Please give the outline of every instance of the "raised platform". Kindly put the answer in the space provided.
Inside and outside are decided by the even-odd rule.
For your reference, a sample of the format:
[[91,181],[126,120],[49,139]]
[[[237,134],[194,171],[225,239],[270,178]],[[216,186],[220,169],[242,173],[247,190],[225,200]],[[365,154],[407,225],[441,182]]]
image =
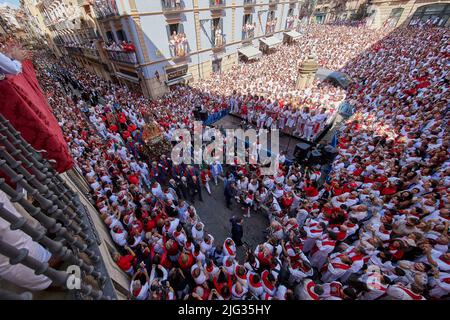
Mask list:
[[[279,139],[280,151],[286,151],[286,158],[292,159],[296,144],[303,141],[295,136],[284,134],[286,133],[281,133]],[[235,115],[229,114],[211,125],[215,127],[221,129],[230,129],[241,128],[242,118]]]
[[[282,133],[282,134],[289,137],[297,140],[297,141],[306,143],[310,145],[314,145],[318,144],[321,140],[327,133],[329,130],[333,125],[337,115],[336,113],[332,118],[329,124],[325,126],[318,136],[317,134],[315,139],[311,141],[307,140],[303,138],[293,134],[286,130],[279,131]],[[229,113],[229,117],[230,116],[237,118],[241,120],[241,121],[246,119],[245,118],[238,114],[233,113]]]

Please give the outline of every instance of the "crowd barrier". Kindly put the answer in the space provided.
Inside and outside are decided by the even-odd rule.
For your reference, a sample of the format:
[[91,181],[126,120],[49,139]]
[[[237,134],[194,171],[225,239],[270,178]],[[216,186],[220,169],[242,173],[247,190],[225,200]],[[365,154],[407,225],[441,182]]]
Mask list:
[[210,125],[221,119],[227,115],[229,114],[229,109],[225,109],[215,113],[209,114],[207,119],[204,121],[203,122],[204,125]]

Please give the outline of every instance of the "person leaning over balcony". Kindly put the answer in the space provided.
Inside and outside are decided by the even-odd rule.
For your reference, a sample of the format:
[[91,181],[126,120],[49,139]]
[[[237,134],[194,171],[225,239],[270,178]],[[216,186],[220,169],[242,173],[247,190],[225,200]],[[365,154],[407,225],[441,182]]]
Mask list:
[[4,78],[4,76],[9,74],[12,75],[16,75],[22,72],[22,61],[27,58],[28,53],[14,43],[10,43],[6,45],[1,47],[0,48],[1,52],[0,53],[0,78]]

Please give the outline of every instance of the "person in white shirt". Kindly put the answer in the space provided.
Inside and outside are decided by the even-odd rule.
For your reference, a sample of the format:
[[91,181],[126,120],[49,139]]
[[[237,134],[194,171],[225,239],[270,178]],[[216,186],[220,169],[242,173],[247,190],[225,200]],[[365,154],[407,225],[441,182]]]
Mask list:
[[0,53],[0,75],[16,75],[22,72],[22,65],[21,61],[27,58],[27,52],[23,50],[17,45],[11,45],[1,50],[5,53]]
[[[0,278],[4,279],[20,287],[35,291],[45,290],[51,285],[52,281],[46,276],[42,274],[38,275],[31,269],[21,264],[10,264],[8,257],[0,254]],[[34,241],[31,237],[20,230],[10,230],[10,223],[0,217],[0,240],[13,246],[17,249],[27,249],[29,256],[37,260],[42,263],[48,263],[52,254],[38,243]],[[22,215],[18,212],[4,192],[0,190],[0,203],[2,203],[4,208],[17,217],[22,217]]]

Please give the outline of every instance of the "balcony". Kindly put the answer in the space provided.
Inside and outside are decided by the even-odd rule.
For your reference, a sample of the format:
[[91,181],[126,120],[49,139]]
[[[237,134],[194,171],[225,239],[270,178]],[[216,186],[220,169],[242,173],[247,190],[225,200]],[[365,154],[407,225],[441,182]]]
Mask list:
[[96,0],[94,6],[94,11],[96,16],[99,20],[108,18],[120,15],[114,1],[100,0]]
[[64,46],[64,45],[63,41],[62,41],[58,39],[54,39],[53,41],[55,45],[60,46]]
[[266,30],[265,34],[269,36],[274,34],[275,32],[277,21],[276,17],[275,19],[274,19],[267,21],[266,26]]
[[48,17],[44,17],[44,24],[48,27],[49,27],[58,23],[64,20],[62,19],[64,18],[58,17],[53,18],[53,19]]
[[110,60],[121,63],[132,65],[136,65],[138,64],[137,59],[135,52],[130,52],[114,50],[106,50],[109,58]]
[[70,55],[83,55],[82,49],[79,47],[73,47],[65,46],[65,47],[67,51]]
[[225,35],[221,34],[214,34],[214,30],[213,32],[212,41],[212,47],[213,51],[220,51],[224,49],[226,44],[226,40]]
[[87,48],[82,48],[83,55],[87,57],[95,60],[99,60],[100,58],[100,57],[99,53],[97,49]]
[[170,42],[169,44],[171,55],[173,58],[178,59],[187,57],[188,53],[187,41],[183,42],[176,43]]
[[255,35],[255,26],[252,24],[248,24],[243,26],[242,36],[242,40],[245,41],[249,41],[253,40],[253,39]]
[[[110,241],[98,232],[96,223],[99,213],[91,204],[85,195],[89,193],[89,187],[76,166],[61,175],[57,174],[45,150],[37,150],[30,145],[4,116],[0,114],[0,130],[2,134],[0,153],[0,172],[4,178],[0,178],[0,189],[3,195],[0,210],[0,218],[9,228],[3,228],[0,240],[0,255],[6,259],[2,266],[5,271],[1,278],[10,277],[11,281],[7,286],[1,286],[0,295],[4,299],[7,292],[10,299],[76,299],[90,300],[97,299],[106,300],[117,299],[116,285],[118,279],[110,278],[108,271],[113,267],[109,262],[110,258],[104,253],[108,248],[105,242]],[[46,289],[33,291],[30,287],[38,280],[31,277],[31,272],[49,278],[38,283]],[[58,259],[59,263],[46,263],[44,259],[39,258],[32,252],[42,252]],[[23,280],[14,273],[19,271],[14,265],[30,269],[30,276]],[[16,236],[25,241],[25,235],[30,241],[26,242],[26,250],[17,246]],[[25,295],[21,294],[25,290],[29,291]],[[72,279],[68,274],[75,275]]]
[[84,33],[87,38],[90,39],[94,40],[102,38],[96,33],[96,32],[94,28],[90,27],[91,28],[84,28]]
[[183,1],[167,0],[161,0],[162,6],[162,12],[166,14],[177,13],[181,11],[185,8],[184,2]]
[[224,0],[210,0],[210,9],[213,10],[222,10],[226,5],[226,1]]
[[250,7],[255,5],[256,4],[256,0],[244,0],[244,7]]
[[288,16],[286,22],[286,28],[287,30],[291,30],[294,29],[295,21],[296,20],[296,16]]
[[101,20],[113,17],[118,16],[118,13],[110,11],[106,12],[102,11],[104,12],[96,12],[96,16],[98,20]]

